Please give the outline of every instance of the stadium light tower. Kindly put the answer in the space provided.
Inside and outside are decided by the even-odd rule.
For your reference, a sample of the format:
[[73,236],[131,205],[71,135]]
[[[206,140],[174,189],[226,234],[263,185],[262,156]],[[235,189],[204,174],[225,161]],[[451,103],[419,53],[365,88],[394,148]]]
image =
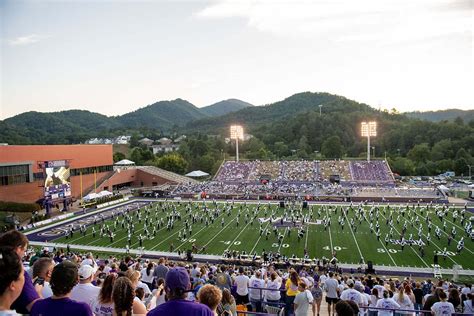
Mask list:
[[230,138],[236,140],[236,161],[239,162],[239,149],[238,147],[239,139],[243,140],[243,127],[239,125],[234,125],[230,126]]
[[370,138],[371,136],[374,137],[377,135],[376,128],[376,122],[362,122],[361,125],[361,133],[363,137],[367,137],[367,161],[370,162]]

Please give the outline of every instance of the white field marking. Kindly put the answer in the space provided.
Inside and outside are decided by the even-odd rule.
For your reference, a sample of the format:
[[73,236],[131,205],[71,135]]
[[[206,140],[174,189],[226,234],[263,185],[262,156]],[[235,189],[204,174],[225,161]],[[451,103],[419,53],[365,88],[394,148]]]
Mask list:
[[282,236],[284,236],[280,243],[278,250],[278,253],[280,253],[281,246],[283,245],[283,242],[287,234],[287,232],[289,228],[287,226],[285,229],[284,235]]
[[[409,245],[410,248],[427,267],[432,267],[426,263],[424,259],[420,256],[416,250],[415,251],[411,245]],[[401,234],[400,233],[397,228],[396,229],[394,225],[393,227],[397,233],[397,234]],[[383,215],[384,214],[380,212],[380,215],[385,219],[387,218]]]
[[[397,265],[394,260],[394,259],[391,255],[387,248],[386,248],[384,243],[380,238],[380,243],[381,243],[385,251],[385,253],[387,253],[394,265],[397,266]],[[366,216],[366,210],[363,211],[365,221],[368,223],[369,223],[369,221],[367,217]]]
[[310,230],[309,227],[309,225],[307,225],[307,229],[305,241],[305,249],[307,249],[308,238]]
[[[463,248],[469,252],[469,253],[474,254],[474,252],[470,250],[466,245],[465,247]],[[449,236],[449,234],[442,229],[441,228],[441,232],[447,236]],[[416,210],[414,213],[421,216],[421,217],[426,219],[428,217],[423,216],[420,214],[416,213]],[[462,234],[466,233],[465,232],[464,228],[462,228]],[[453,241],[456,242],[459,240],[453,238]]]
[[[262,235],[260,235],[258,239],[250,252],[250,254],[254,251],[259,242],[263,234],[262,232]],[[265,231],[269,225],[271,223],[269,222],[268,222],[264,229],[264,233]]]
[[[359,252],[361,258],[363,258],[363,256],[358,243],[355,237],[354,233],[352,229],[352,225],[351,227],[350,222],[346,214],[346,212],[343,208],[342,211],[343,209],[343,213],[346,218],[348,225],[349,226],[355,243]],[[365,260],[364,258],[364,262],[365,264]]]
[[234,221],[237,216],[233,219],[226,225],[216,234],[202,247],[206,247],[206,249],[208,245],[224,230]]
[[231,247],[240,235],[245,231],[247,227],[252,221],[248,221],[248,223],[243,227],[239,233],[234,239],[228,246],[224,251],[224,252],[230,249]]
[[[215,224],[212,224],[208,226],[210,227],[205,226],[205,223],[203,227],[197,232],[196,232],[195,236],[197,235],[205,229],[209,229],[211,226],[215,226]],[[225,208],[218,217],[216,217],[215,221],[217,221],[221,215],[226,215]],[[175,251],[188,242],[186,241],[183,242],[183,243],[178,246],[178,247],[174,249]],[[230,221],[233,221],[237,216],[236,214],[236,216]]]
[[[334,253],[332,240],[331,231],[330,225],[328,225],[329,237],[330,241],[331,253],[332,254]],[[326,208],[326,212],[328,220],[330,219],[329,213],[327,209]]]

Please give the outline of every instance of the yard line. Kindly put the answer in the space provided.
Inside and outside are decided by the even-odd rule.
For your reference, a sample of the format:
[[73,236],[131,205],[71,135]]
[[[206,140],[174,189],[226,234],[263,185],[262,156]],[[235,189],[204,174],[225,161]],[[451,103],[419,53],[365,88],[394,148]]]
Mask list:
[[[470,250],[470,249],[466,247],[468,246],[466,246],[463,248],[469,252],[469,253],[474,254],[474,252]],[[447,236],[450,236],[450,234],[449,234],[442,229],[441,228],[441,232]],[[427,217],[424,216],[420,214],[416,213],[416,210],[414,213],[417,215],[421,216],[421,217],[426,219]],[[453,237],[453,241],[457,242],[458,240],[454,238]],[[465,232],[463,227],[462,232],[463,235]]]
[[[360,255],[360,258],[364,259],[363,262],[364,264],[365,262],[365,260],[360,249],[359,245],[352,229],[352,227],[348,218],[345,210],[343,210],[343,213],[346,218],[348,225],[349,226],[354,240]],[[342,205],[341,208],[343,207]]]
[[[416,250],[415,251],[411,245],[410,244],[410,248],[420,259],[428,268],[431,268],[431,266],[426,263],[424,259],[420,256]],[[396,226],[392,226],[395,230],[397,233],[398,234],[400,235],[400,233],[397,228],[394,227]],[[379,212],[380,215],[385,219],[387,218],[384,216],[382,212]]]
[[211,242],[224,230],[234,221],[237,216],[235,218],[231,220],[228,224],[223,227],[218,233],[214,235],[214,237],[209,240],[203,247],[204,247],[208,248],[207,247],[209,244]]
[[280,243],[278,250],[278,253],[280,253],[280,250],[283,243],[284,239],[285,238],[287,234],[287,230],[290,228],[286,227],[285,229],[284,236],[281,242]]
[[309,224],[307,224],[307,229],[305,243],[305,249],[307,249],[308,238],[310,229],[309,228]]
[[251,224],[250,223],[253,221],[248,221],[248,222],[234,239],[231,243],[225,250],[224,252],[230,249],[231,247],[237,239],[242,233],[242,232],[246,230],[247,226]]
[[[381,239],[379,240],[386,253],[387,253],[394,265],[397,266],[397,265],[394,260],[390,253],[383,242],[382,241]],[[369,224],[369,221],[366,216],[366,210],[363,211],[365,222],[366,220]]]
[[[262,235],[260,235],[258,239],[254,245],[254,246],[250,252],[250,255],[255,249],[263,234],[262,232]],[[264,230],[265,231],[269,225],[271,220],[270,220],[265,227]]]
[[[329,237],[330,241],[331,253],[332,254],[334,253],[332,240],[330,224],[328,225]],[[328,217],[328,220],[330,220],[329,212],[328,211],[326,207],[326,213]]]

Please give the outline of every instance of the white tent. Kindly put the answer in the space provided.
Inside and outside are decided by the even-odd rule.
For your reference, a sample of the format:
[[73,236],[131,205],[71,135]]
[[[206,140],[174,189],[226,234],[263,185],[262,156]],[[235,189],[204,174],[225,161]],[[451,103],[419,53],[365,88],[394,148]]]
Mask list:
[[127,159],[123,159],[123,160],[117,162],[113,165],[122,166],[128,166],[135,165],[135,162],[131,161]]
[[89,201],[90,200],[96,199],[96,198],[100,197],[98,194],[93,192],[94,193],[89,193],[89,194],[83,197],[83,200]]
[[103,191],[102,191],[97,194],[99,198],[100,197],[101,197],[113,195],[113,193],[106,190],[105,190]]
[[209,174],[200,170],[195,170],[197,171],[193,171],[185,175],[185,176],[190,177],[200,177],[209,176]]

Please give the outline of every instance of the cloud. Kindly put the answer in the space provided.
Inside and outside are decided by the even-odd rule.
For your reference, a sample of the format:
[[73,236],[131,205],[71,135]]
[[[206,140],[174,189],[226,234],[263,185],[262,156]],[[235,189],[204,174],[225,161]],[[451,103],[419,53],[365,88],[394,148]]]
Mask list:
[[31,35],[22,36],[9,40],[10,45],[13,46],[21,46],[33,44],[38,42],[48,37],[49,36],[43,36],[35,34],[29,34]]
[[331,0],[298,0],[294,1],[286,0],[219,0],[194,14],[199,18],[209,19],[242,18],[247,21],[247,25],[260,31],[282,36],[297,36],[312,37],[316,39],[326,38],[337,42],[356,41],[363,42],[367,41],[400,42],[442,36],[455,33],[471,32],[472,23],[471,18],[473,8],[463,5],[464,10],[446,10],[447,0],[421,0],[413,1],[399,0],[395,1],[389,0]]

